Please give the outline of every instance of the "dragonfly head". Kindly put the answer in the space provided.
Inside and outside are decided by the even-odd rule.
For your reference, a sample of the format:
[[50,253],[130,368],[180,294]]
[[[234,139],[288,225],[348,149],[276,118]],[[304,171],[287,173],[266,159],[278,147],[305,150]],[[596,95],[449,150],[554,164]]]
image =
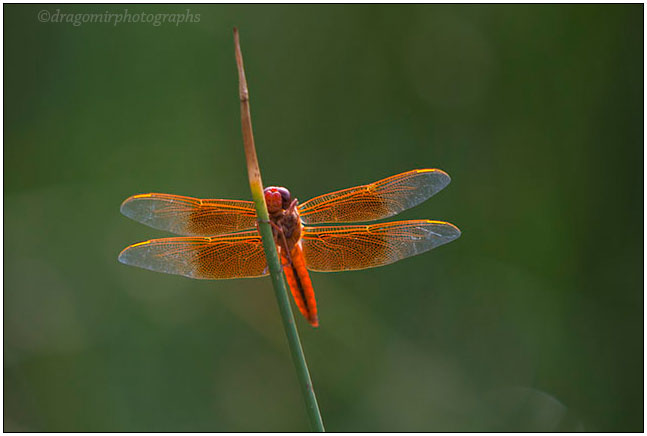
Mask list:
[[270,186],[264,189],[264,194],[266,203],[270,214],[276,213],[288,208],[292,200],[290,192],[286,188]]

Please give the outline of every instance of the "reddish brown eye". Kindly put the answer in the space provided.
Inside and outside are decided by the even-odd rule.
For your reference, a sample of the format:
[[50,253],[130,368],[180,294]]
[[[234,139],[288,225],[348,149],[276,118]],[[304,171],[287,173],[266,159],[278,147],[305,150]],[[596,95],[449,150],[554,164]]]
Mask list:
[[264,189],[264,193],[265,199],[268,209],[269,213],[276,213],[282,209],[282,198],[279,191],[276,187],[268,187]]
[[277,188],[277,189],[281,196],[283,205],[283,208],[286,209],[288,208],[291,202],[291,195],[289,191],[285,188],[281,187]]

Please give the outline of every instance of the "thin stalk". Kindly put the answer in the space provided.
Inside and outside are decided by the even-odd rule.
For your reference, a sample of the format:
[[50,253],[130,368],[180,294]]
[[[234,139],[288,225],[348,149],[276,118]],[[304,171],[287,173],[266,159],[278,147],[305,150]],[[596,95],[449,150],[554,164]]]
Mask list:
[[269,217],[263,191],[263,186],[254,143],[249,104],[249,96],[240,46],[238,30],[234,28],[235,49],[239,80],[239,92],[241,108],[241,118],[242,130],[250,187],[258,219],[258,227],[261,234],[268,266],[289,346],[306,406],[307,411],[313,431],[321,432],[325,431],[304,353],[302,347],[285,285],[281,263],[279,259],[271,227],[269,223]]

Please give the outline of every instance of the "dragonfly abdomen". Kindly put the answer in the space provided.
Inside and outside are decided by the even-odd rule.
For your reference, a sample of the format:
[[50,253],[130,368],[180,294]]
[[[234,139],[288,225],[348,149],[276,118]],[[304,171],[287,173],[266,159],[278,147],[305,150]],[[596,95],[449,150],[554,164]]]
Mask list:
[[301,244],[299,243],[293,247],[291,254],[291,261],[287,259],[283,256],[284,272],[293,297],[299,309],[303,315],[313,327],[318,327],[318,319],[316,303],[314,292],[310,277],[305,265],[305,261]]

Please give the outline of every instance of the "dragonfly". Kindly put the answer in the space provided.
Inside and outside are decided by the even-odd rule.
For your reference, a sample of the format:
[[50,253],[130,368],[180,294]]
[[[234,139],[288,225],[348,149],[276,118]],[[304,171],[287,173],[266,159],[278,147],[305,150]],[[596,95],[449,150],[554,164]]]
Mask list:
[[[461,234],[459,228],[449,222],[428,220],[411,220],[365,224],[336,224],[368,222],[388,218],[423,202],[447,186],[451,180],[448,174],[438,169],[417,169],[392,176],[372,183],[331,192],[301,203],[284,187],[271,186],[263,189],[273,234],[285,277],[294,300],[301,313],[313,327],[318,327],[319,321],[315,295],[309,272],[332,272],[380,267],[427,251],[457,239]],[[130,196],[121,204],[121,213],[134,220],[154,228],[183,236],[148,240],[128,246],[119,255],[118,260],[122,263],[154,271],[199,279],[228,279],[261,277],[269,274],[258,225],[254,203],[250,201],[215,199],[203,199],[160,193],[148,193]]]

